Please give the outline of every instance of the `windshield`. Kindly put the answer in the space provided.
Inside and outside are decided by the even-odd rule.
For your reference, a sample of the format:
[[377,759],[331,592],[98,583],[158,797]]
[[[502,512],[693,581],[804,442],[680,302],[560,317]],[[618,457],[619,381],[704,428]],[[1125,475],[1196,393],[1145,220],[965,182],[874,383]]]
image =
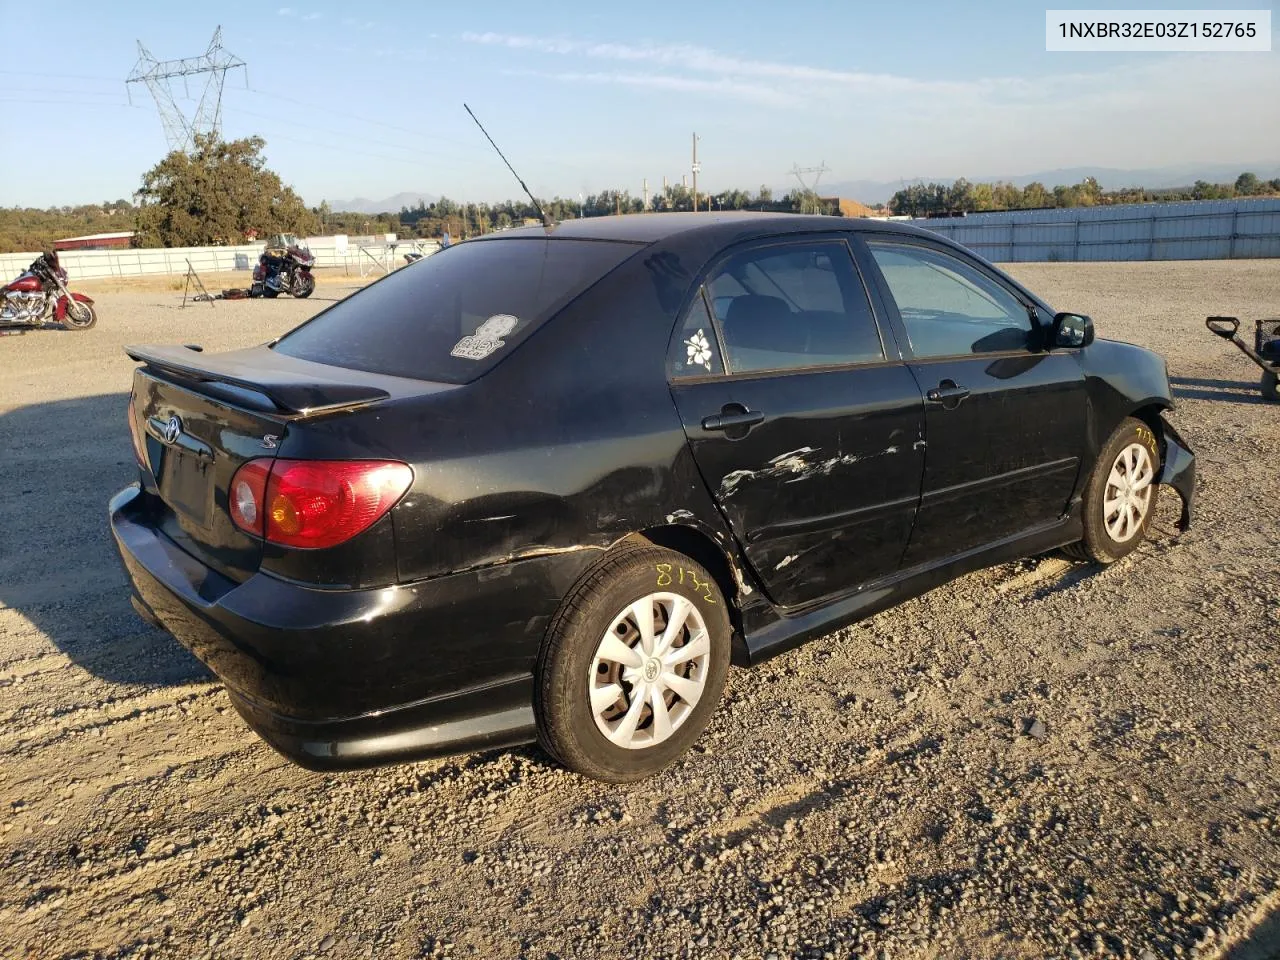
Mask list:
[[316,362],[396,376],[456,383],[468,383],[492,368],[540,325],[642,247],[628,243],[535,237],[471,241],[455,245],[406,266],[358,292],[283,337],[274,348],[287,355]]

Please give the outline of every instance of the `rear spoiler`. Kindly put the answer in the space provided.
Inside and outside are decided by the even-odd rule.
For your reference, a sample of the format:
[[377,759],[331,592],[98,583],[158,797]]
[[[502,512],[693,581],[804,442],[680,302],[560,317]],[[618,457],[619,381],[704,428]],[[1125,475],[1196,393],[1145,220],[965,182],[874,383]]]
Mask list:
[[264,363],[262,352],[255,350],[206,355],[188,347],[162,346],[127,346],[123,349],[129,357],[156,371],[199,383],[224,384],[250,391],[267,398],[281,414],[291,418],[309,417],[349,410],[388,399],[391,394],[380,387],[329,379],[315,371],[330,368],[270,352],[270,363]]

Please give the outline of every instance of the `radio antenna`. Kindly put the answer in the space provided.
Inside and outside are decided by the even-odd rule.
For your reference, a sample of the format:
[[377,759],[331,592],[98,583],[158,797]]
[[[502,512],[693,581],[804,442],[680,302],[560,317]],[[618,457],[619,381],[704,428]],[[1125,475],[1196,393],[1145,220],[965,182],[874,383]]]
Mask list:
[[545,212],[525,183],[516,172],[500,149],[490,136],[468,105],[464,104],[464,108],[493,147],[530,199],[535,209],[541,217],[544,227],[549,229],[555,225]]

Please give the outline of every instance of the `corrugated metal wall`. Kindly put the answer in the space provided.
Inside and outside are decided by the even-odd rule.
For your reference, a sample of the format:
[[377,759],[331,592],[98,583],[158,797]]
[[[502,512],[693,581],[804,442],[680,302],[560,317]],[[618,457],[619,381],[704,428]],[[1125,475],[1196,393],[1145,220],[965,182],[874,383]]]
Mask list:
[[919,219],[910,221],[969,247],[987,259],[999,262],[1040,261],[1112,261],[1260,258],[1280,257],[1280,198],[1123,205],[983,213],[952,219]]

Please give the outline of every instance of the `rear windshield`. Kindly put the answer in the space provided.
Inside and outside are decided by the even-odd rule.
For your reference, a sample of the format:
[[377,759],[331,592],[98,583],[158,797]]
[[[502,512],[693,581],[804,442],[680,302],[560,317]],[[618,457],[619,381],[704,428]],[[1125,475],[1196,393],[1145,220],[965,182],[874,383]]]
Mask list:
[[550,317],[637,250],[639,245],[607,241],[582,241],[538,236],[462,242],[404,267],[351,296],[284,336],[274,349],[300,359],[383,374],[453,383],[467,383],[486,372]]

